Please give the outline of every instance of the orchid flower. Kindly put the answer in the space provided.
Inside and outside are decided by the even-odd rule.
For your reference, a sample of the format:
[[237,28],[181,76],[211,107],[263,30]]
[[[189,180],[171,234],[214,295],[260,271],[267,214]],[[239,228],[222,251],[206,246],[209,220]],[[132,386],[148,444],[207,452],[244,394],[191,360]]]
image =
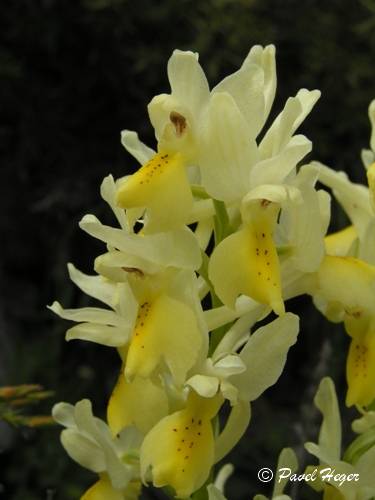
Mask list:
[[[252,190],[243,198],[241,211],[243,223],[238,230],[227,237],[215,248],[209,262],[209,276],[215,288],[216,293],[225,305],[233,308],[238,294],[245,294],[258,302],[269,306],[278,314],[284,314],[283,289],[285,284],[282,280],[284,261],[288,260],[287,266],[292,266],[298,274],[311,273],[318,268],[324,253],[324,237],[329,221],[329,201],[325,193],[316,191],[314,187],[317,180],[316,172],[310,166],[305,166],[300,169],[299,173],[286,184],[277,186],[272,184],[262,185]],[[282,210],[279,218],[280,207]]]
[[362,150],[362,159],[367,172],[368,187],[351,182],[344,172],[336,172],[317,162],[312,163],[317,170],[320,182],[331,188],[335,197],[343,207],[350,220],[351,225],[326,237],[326,252],[331,255],[350,255],[362,259],[371,264],[375,264],[374,250],[375,246],[375,207],[374,203],[375,181],[375,99],[369,105],[369,116],[371,125],[370,150]]
[[[80,226],[89,233],[107,243],[109,252],[97,259],[96,265],[99,275],[88,277],[69,264],[70,277],[79,288],[110,306],[112,310],[90,307],[75,309],[65,309],[56,301],[49,308],[65,319],[76,321],[81,323],[69,329],[66,336],[67,340],[76,339],[87,340],[118,348],[120,354],[125,362],[125,374],[129,381],[136,376],[148,377],[165,362],[176,381],[181,384],[185,379],[185,375],[198,359],[208,340],[202,316],[195,275],[192,270],[200,264],[200,254],[192,233],[188,230],[150,235],[129,234],[124,226],[120,229],[104,226],[92,216],[84,216]],[[113,205],[114,190],[113,179],[106,178],[101,189],[122,225],[122,211]],[[180,334],[175,334],[177,328]]]
[[332,477],[327,476],[324,483],[321,474],[316,478],[319,480],[307,483],[319,491],[324,490],[324,500],[368,500],[375,495],[375,482],[373,473],[375,465],[375,446],[366,449],[360,457],[353,464],[341,458],[341,421],[337,399],[333,382],[330,378],[326,377],[321,382],[314,400],[315,404],[322,414],[323,419],[320,431],[318,444],[314,443],[306,443],[305,447],[309,453],[318,458],[321,465],[317,467],[320,471],[327,466],[335,470],[335,475],[346,474],[357,474],[358,481],[347,481],[340,483]]
[[259,130],[253,130],[246,120],[233,97],[226,92],[220,92],[212,97],[208,111],[207,125],[204,131],[201,164],[202,183],[206,190],[212,197],[225,203],[228,209],[239,211],[241,221],[238,229],[218,244],[210,259],[209,276],[219,297],[226,306],[233,307],[236,297],[242,293],[261,303],[270,305],[277,314],[284,314],[284,304],[282,299],[279,261],[274,240],[274,231],[281,207],[292,200],[297,203],[298,190],[289,185],[295,174],[295,166],[311,149],[311,143],[302,135],[293,136],[295,131],[310,111],[320,95],[319,91],[309,91],[302,89],[295,97],[288,100],[284,109],[275,120],[258,147],[256,143],[256,136]]
[[[139,143],[138,137],[131,131],[123,131],[123,144],[143,165],[134,175],[119,182],[117,197],[117,203],[124,208],[146,208],[146,231],[151,232],[175,228],[187,223],[193,204],[193,199],[187,169],[201,164],[202,151],[208,146],[201,142],[201,130],[205,128],[207,109],[219,93],[225,92],[233,98],[243,110],[246,119],[257,129],[261,127],[266,118],[274,96],[275,79],[274,68],[274,46],[264,48],[256,46],[252,49],[239,71],[226,78],[210,92],[208,83],[204,73],[198,62],[198,55],[192,52],[174,51],[168,63],[168,75],[171,87],[171,94],[163,94],[155,97],[148,106],[151,123],[154,127],[158,145],[158,152],[153,155],[151,149]],[[175,210],[169,210],[172,205]]]
[[183,383],[187,372],[201,356],[201,351],[209,340],[203,326],[198,323],[195,312],[195,306],[187,295],[189,280],[193,289],[195,277],[191,274],[182,272],[142,278],[130,275],[127,282],[113,284],[114,294],[118,301],[113,298],[110,304],[113,310],[97,308],[65,309],[56,301],[49,308],[62,318],[80,322],[77,326],[70,328],[66,335],[67,340],[76,339],[86,340],[117,348],[125,364],[125,375],[130,382],[135,376],[149,377],[158,369],[162,369],[164,362],[177,383]]
[[55,420],[66,428],[61,434],[61,442],[70,457],[82,466],[98,474],[101,478],[82,496],[83,500],[94,500],[106,498],[106,500],[137,500],[141,488],[139,462],[139,447],[141,443],[141,436],[135,428],[128,427],[118,436],[113,438],[107,425],[101,420],[93,416],[91,404],[89,400],[82,400],[74,406],[67,403],[59,403],[54,406],[52,413]]
[[[284,316],[257,330],[244,345],[239,354],[228,354],[216,360],[221,348],[214,354],[213,359],[207,359],[192,377],[186,381],[186,386],[191,388],[187,392],[185,405],[179,410],[161,419],[146,436],[141,448],[141,470],[144,479],[151,478],[154,485],[160,487],[168,485],[174,489],[178,497],[186,498],[202,486],[208,477],[212,466],[229,452],[242,436],[248,426],[250,418],[250,402],[256,399],[269,387],[277,381],[285,364],[288,350],[295,343],[298,331],[298,317],[289,313]],[[211,422],[216,416],[226,397],[231,402],[232,409],[224,429],[215,438]],[[231,347],[239,346],[236,341]]]
[[374,314],[375,284],[375,267],[352,257],[325,256],[318,271],[318,281],[316,293],[314,299],[316,305],[329,319],[336,322],[344,321],[346,330],[352,339],[347,360],[347,372],[348,390],[346,403],[349,407],[354,404],[363,405],[369,405],[375,397],[375,331]]

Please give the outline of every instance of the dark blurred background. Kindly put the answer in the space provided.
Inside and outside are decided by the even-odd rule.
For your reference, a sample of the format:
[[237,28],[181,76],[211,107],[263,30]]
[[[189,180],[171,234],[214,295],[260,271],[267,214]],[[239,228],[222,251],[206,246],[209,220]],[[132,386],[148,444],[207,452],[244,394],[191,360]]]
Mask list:
[[[116,178],[132,170],[136,164],[120,145],[120,131],[125,128],[137,130],[143,140],[153,147],[154,141],[145,106],[155,94],[169,91],[165,65],[174,48],[197,50],[212,86],[239,67],[252,44],[276,44],[279,87],[272,117],[280,110],[286,98],[302,87],[321,89],[323,96],[301,129],[314,143],[313,157],[339,169],[347,170],[353,180],[365,182],[359,155],[361,148],[368,147],[370,129],[367,114],[368,103],[375,97],[375,2],[371,0],[332,0],[328,2],[309,0],[166,0],[162,1],[142,0],[15,0],[2,7],[0,18],[0,138],[1,164],[0,355],[0,384],[41,383],[56,394],[37,410],[49,413],[52,403],[63,400],[73,403],[86,396],[92,399],[96,414],[103,416],[119,363],[115,350],[84,342],[64,343],[65,322],[53,316],[45,307],[57,298],[68,308],[93,304],[69,282],[65,266],[69,260],[84,272],[92,272],[93,259],[104,247],[78,230],[78,222],[85,213],[92,213],[111,223],[109,210],[98,194],[102,178],[111,172]],[[255,474],[260,467],[274,467],[280,449],[289,445],[294,446],[304,465],[303,442],[315,438],[320,420],[311,402],[321,376],[333,375],[343,401],[345,390],[344,366],[348,341],[340,326],[329,325],[314,311],[308,298],[298,298],[287,307],[303,315],[299,343],[291,350],[285,372],[276,387],[271,389],[253,405],[253,422],[243,442],[229,457],[237,469],[226,492],[230,500],[246,500],[256,493],[270,493],[270,486],[259,482]],[[77,499],[96,477],[73,463],[59,445],[59,427],[32,430],[24,428],[13,429],[3,424],[0,430],[0,498],[18,500]],[[306,487],[294,492],[295,499],[316,498]],[[344,442],[351,440],[347,422],[353,414],[343,407],[346,422]],[[158,491],[144,493],[144,498],[163,498]],[[343,217],[335,210],[335,226],[344,225]]]

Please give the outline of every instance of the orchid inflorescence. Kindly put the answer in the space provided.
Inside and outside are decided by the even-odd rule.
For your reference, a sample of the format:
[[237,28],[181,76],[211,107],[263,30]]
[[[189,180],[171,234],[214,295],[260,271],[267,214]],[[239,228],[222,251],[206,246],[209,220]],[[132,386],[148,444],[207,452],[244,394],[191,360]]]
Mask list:
[[[224,482],[233,470],[229,464],[223,467],[214,479],[213,468],[237,444],[250,423],[250,405],[281,376],[290,347],[296,342],[299,329],[299,316],[285,310],[286,300],[304,294],[312,295],[315,306],[331,321],[342,322],[352,340],[347,359],[347,406],[356,405],[363,416],[353,424],[358,436],[341,458],[341,422],[333,381],[324,378],[314,401],[324,416],[318,444],[306,443],[306,449],[324,464],[332,464],[339,470],[361,470],[361,481],[341,486],[327,480],[313,486],[324,491],[325,499],[367,500],[375,496],[375,413],[372,409],[375,393],[375,103],[370,103],[371,149],[362,152],[369,187],[352,183],[347,176],[315,161],[299,166],[313,144],[296,131],[320,97],[320,91],[302,89],[288,101],[271,125],[264,131],[276,93],[275,47],[253,46],[239,70],[226,78],[211,90],[195,53],[175,50],[167,64],[171,93],[155,96],[147,107],[157,141],[157,152],[140,141],[136,132],[122,131],[122,145],[142,165],[137,172],[116,181],[110,175],[103,180],[101,194],[117,220],[117,228],[102,224],[94,215],[85,215],[79,225],[85,232],[106,244],[106,251],[95,259],[95,275],[86,275],[68,263],[69,277],[83,292],[103,303],[104,307],[65,309],[56,301],[49,308],[63,318],[78,323],[66,332],[66,340],[80,339],[116,348],[119,355],[119,375],[107,406],[107,423],[93,416],[91,402],[86,399],[75,404],[59,403],[53,407],[53,418],[64,427],[60,441],[72,459],[99,475],[97,482],[84,493],[82,500],[139,499],[142,484],[163,488],[166,495],[181,498],[224,500]],[[329,188],[349,217],[351,226],[326,236],[330,220],[330,193],[316,187],[318,181]],[[278,463],[289,463],[294,471],[299,465],[292,449],[284,449]],[[283,483],[275,483],[273,498],[286,499]],[[218,417],[226,401],[230,410],[225,422]]]

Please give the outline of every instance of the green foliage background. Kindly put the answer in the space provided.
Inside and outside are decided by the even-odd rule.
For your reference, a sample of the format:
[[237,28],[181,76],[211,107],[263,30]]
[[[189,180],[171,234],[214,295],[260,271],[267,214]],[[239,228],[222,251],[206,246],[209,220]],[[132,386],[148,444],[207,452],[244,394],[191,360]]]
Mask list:
[[[278,96],[271,116],[279,112],[286,98],[302,87],[322,89],[322,97],[302,129],[314,143],[313,157],[349,173],[353,180],[364,182],[364,172],[359,157],[360,148],[368,146],[369,132],[367,105],[375,95],[375,2],[371,0],[201,0],[74,0],[15,0],[2,7],[0,19],[0,108],[1,194],[0,226],[2,237],[0,267],[0,385],[37,382],[56,392],[55,401],[75,402],[83,397],[92,398],[96,412],[104,416],[107,397],[113,385],[119,363],[113,350],[82,342],[64,343],[65,324],[46,310],[45,305],[57,298],[67,307],[88,305],[88,300],[69,283],[65,262],[72,261],[83,271],[92,272],[93,258],[103,250],[100,244],[80,233],[77,223],[88,211],[110,222],[110,215],[99,195],[100,180],[111,172],[116,178],[134,170],[135,164],[120,145],[119,134],[123,128],[135,129],[152,146],[154,141],[145,106],[154,95],[168,90],[166,63],[174,48],[197,50],[212,85],[240,65],[252,45],[273,43],[277,46]],[[248,499],[257,492],[269,493],[269,485],[260,484],[255,475],[259,467],[273,467],[281,447],[293,445],[304,463],[302,442],[316,437],[319,420],[311,402],[321,375],[333,375],[342,399],[345,392],[344,365],[348,341],[340,327],[327,324],[312,308],[308,298],[299,298],[288,306],[303,315],[299,344],[292,349],[281,381],[253,405],[253,422],[241,445],[229,456],[237,471],[227,485],[230,500]],[[0,426],[0,498],[17,500],[76,499],[94,480],[94,476],[70,462],[60,444],[58,427],[33,431]],[[294,490],[295,499],[316,498],[309,490]],[[335,209],[335,224],[342,227],[345,219]],[[144,498],[161,498],[160,492],[145,492]],[[42,408],[48,414],[53,400]],[[346,424],[345,442],[351,438]],[[351,414],[345,408],[346,422]]]

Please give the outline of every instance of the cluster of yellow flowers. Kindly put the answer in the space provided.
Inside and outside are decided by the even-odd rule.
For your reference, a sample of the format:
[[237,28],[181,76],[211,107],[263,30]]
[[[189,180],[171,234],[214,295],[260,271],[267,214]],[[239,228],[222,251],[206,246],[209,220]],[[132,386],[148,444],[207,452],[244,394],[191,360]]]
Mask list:
[[[275,47],[253,46],[240,69],[211,90],[195,53],[175,50],[167,64],[171,93],[155,96],[147,107],[157,140],[157,152],[142,143],[135,132],[122,131],[122,144],[141,166],[137,172],[116,181],[109,175],[102,183],[101,194],[112,210],[119,227],[104,226],[94,215],[84,215],[79,227],[106,245],[106,252],[95,259],[95,275],[85,275],[69,263],[70,278],[84,292],[105,304],[106,308],[64,309],[57,301],[49,308],[61,317],[79,323],[67,331],[66,340],[80,339],[116,348],[119,354],[119,377],[108,403],[107,424],[93,416],[90,400],[82,400],[74,406],[61,402],[52,409],[55,420],[67,428],[61,434],[61,442],[72,459],[99,475],[99,480],[81,497],[85,500],[129,500],[139,498],[142,483],[166,488],[166,494],[180,498],[225,499],[222,486],[232,469],[226,465],[214,480],[212,467],[234,447],[250,422],[250,403],[277,381],[285,365],[288,349],[297,341],[299,317],[285,310],[285,300],[305,293],[310,294],[319,310],[331,321],[343,321],[352,340],[347,363],[347,405],[358,405],[367,423],[359,425],[362,433],[375,432],[375,418],[370,406],[375,398],[375,100],[369,108],[372,126],[371,149],[363,152],[370,188],[351,183],[347,176],[315,162],[297,167],[313,146],[304,135],[294,134],[320,97],[320,91],[303,89],[287,101],[283,110],[265,132],[276,89]],[[340,421],[332,381],[324,379],[316,399],[324,417],[319,445],[307,444],[307,449],[323,462],[354,468],[354,462],[340,461]],[[354,441],[351,455],[363,466],[362,481],[341,498],[365,500],[375,495],[375,483],[370,472],[375,466],[374,447],[361,448]],[[330,193],[316,189],[317,180],[330,188],[353,224],[339,233],[326,236],[330,218]],[[217,416],[226,400],[231,408],[225,424],[221,426]],[[277,318],[255,330],[256,323],[274,312]],[[322,484],[326,497],[337,493],[336,485]],[[275,485],[274,498],[289,498]],[[291,450],[282,455],[296,462]]]

